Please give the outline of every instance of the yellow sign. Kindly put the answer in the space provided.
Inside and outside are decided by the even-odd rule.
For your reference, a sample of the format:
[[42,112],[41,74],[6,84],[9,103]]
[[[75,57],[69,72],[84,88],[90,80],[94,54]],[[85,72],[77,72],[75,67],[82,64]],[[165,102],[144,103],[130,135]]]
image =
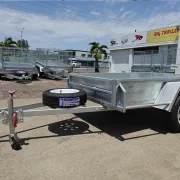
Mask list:
[[179,32],[179,31],[176,26],[174,26],[170,27],[161,29],[153,30],[154,31],[149,31],[147,34],[147,41],[146,39],[147,44],[154,43],[165,42],[170,41],[174,41],[178,40]]

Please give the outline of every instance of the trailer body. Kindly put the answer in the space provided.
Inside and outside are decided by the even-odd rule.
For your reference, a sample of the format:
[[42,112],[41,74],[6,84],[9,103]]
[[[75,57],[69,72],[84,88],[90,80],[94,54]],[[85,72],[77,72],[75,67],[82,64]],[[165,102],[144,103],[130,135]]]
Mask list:
[[[180,83],[180,75],[171,74],[163,73],[138,73],[135,72],[131,73],[103,73],[97,74],[99,73],[79,74],[70,74],[69,81],[69,88],[79,88],[85,90],[88,94],[89,99],[95,100],[97,102],[111,108],[124,112],[128,109],[133,109],[147,107],[156,107],[162,104],[167,108],[163,109],[170,111],[169,106],[177,95],[179,91]],[[162,95],[162,89],[164,93]]]

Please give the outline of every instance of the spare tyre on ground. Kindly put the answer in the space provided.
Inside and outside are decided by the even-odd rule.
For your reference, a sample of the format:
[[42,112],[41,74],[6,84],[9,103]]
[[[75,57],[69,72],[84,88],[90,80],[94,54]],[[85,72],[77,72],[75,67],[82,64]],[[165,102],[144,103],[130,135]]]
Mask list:
[[83,90],[77,89],[59,88],[60,89],[56,88],[58,89],[50,89],[43,92],[42,97],[42,101],[44,105],[53,108],[62,108],[75,107],[83,105],[85,105],[85,104],[87,100],[87,93]]

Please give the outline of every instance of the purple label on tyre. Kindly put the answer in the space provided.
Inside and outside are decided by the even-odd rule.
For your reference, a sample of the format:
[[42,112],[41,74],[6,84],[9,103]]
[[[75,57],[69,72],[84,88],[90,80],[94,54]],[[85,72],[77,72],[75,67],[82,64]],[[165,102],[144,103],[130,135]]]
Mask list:
[[59,98],[59,105],[60,107],[65,106],[63,107],[68,106],[78,106],[80,104],[80,100],[79,97],[74,97],[72,98]]

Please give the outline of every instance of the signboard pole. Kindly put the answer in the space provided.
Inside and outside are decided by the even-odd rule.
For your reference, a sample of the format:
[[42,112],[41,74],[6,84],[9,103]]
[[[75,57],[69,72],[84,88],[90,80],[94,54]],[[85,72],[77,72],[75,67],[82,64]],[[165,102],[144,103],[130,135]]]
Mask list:
[[134,56],[133,55],[133,49],[128,50],[130,51],[129,54],[129,70],[131,73],[131,68],[133,65]]
[[[177,65],[180,65],[180,32],[179,30],[179,35],[177,49],[176,62]],[[180,74],[180,69],[179,68],[175,70],[175,74]],[[180,26],[179,27],[180,29]]]

